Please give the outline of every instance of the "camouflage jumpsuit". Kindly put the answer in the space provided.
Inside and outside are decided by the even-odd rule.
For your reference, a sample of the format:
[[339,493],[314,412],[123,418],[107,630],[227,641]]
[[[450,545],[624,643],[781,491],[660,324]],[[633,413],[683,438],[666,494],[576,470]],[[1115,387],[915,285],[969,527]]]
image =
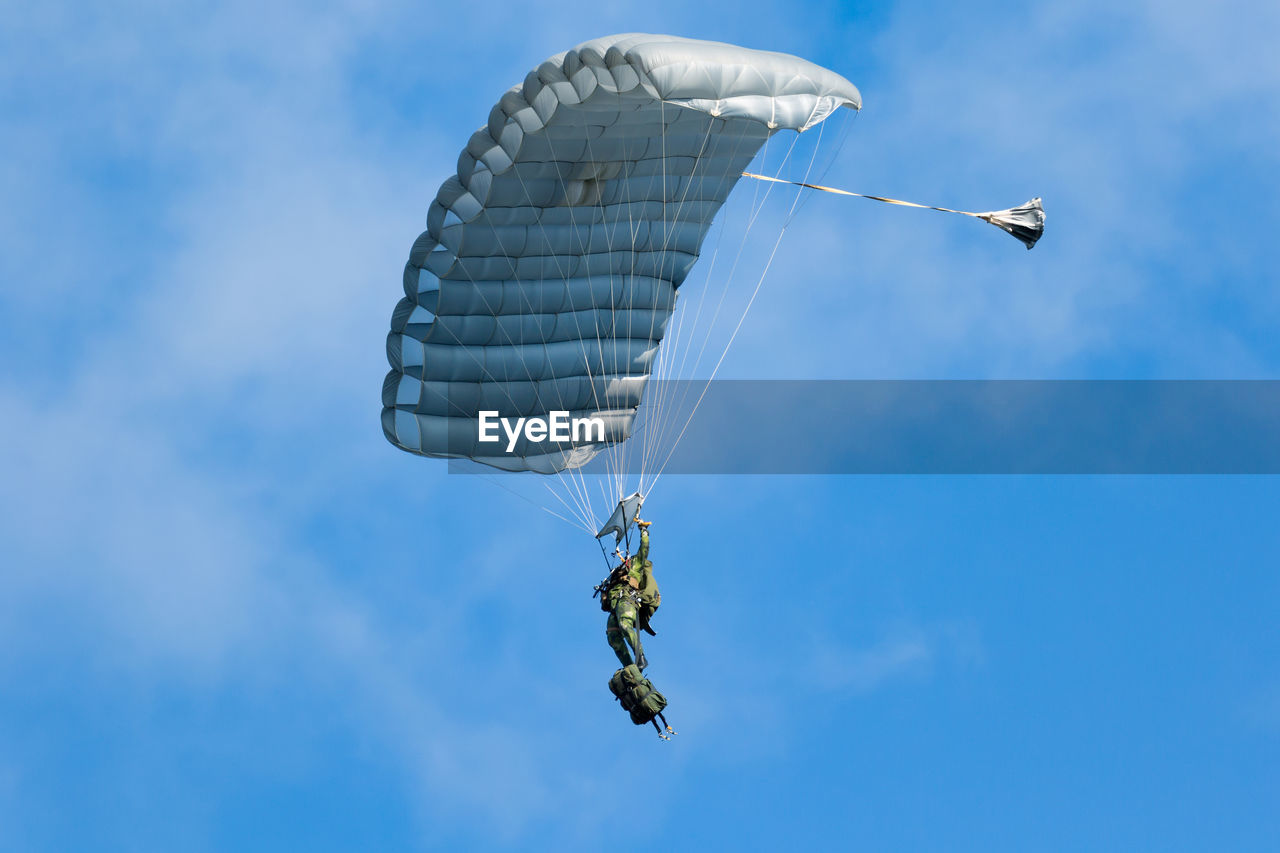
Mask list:
[[[655,610],[660,599],[657,594],[652,572],[652,564],[648,561],[649,537],[647,530],[642,530],[639,550],[632,558],[623,578],[613,584],[606,593],[611,612],[607,622],[606,633],[607,641],[624,667],[633,663],[633,651],[637,663],[643,654],[637,630],[638,607],[642,605]],[[625,579],[633,579],[638,587],[634,590]]]

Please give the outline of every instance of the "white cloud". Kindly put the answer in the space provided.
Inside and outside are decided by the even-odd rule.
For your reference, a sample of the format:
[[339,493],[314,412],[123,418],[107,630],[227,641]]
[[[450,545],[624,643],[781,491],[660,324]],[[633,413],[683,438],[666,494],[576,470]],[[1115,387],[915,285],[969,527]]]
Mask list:
[[816,640],[806,671],[810,680],[823,690],[869,692],[901,680],[911,680],[931,677],[940,664],[963,668],[980,663],[983,656],[981,644],[973,626],[945,624],[929,627],[906,625],[888,630],[878,639],[866,645],[856,646],[830,640]]

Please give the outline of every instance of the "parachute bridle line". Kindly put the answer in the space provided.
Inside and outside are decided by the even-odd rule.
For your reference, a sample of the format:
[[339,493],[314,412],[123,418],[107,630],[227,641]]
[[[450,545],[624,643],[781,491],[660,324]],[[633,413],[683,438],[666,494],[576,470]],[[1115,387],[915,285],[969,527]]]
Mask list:
[[1039,196],[1018,207],[999,211],[973,212],[923,204],[856,192],[805,182],[791,181],[775,177],[744,171],[741,176],[765,182],[783,183],[822,192],[865,199],[900,206],[950,213],[978,219],[996,226],[1023,242],[1028,250],[1032,248],[1043,232],[1044,215]]

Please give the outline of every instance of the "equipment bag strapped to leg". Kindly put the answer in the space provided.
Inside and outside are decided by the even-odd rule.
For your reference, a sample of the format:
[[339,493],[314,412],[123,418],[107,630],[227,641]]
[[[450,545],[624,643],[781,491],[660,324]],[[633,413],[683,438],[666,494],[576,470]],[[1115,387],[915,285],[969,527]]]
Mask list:
[[[670,741],[668,734],[673,735],[678,734],[667,722],[662,713],[668,703],[665,697],[657,691],[636,665],[632,664],[615,671],[609,682],[609,688],[624,710],[628,712],[634,724],[641,725],[652,723],[660,738]],[[665,733],[658,723],[659,718],[665,728]]]

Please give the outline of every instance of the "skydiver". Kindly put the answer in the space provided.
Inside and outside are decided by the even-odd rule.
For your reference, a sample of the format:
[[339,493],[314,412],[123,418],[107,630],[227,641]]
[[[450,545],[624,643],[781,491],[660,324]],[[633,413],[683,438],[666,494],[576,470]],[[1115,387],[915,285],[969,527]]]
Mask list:
[[624,667],[634,663],[642,670],[648,666],[637,630],[637,626],[656,637],[656,632],[649,626],[649,620],[660,605],[661,597],[653,572],[652,562],[648,559],[649,545],[648,527],[651,523],[637,518],[636,523],[641,531],[640,545],[636,554],[624,558],[606,581],[602,603],[610,614],[606,628],[606,636],[609,644]]

